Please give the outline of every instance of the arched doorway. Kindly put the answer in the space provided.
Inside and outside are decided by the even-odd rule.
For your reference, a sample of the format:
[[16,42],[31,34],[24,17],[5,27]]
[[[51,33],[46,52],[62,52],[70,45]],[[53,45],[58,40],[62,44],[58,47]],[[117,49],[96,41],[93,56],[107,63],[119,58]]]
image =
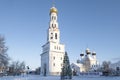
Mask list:
[[44,64],[44,68],[43,75],[46,76],[46,64]]

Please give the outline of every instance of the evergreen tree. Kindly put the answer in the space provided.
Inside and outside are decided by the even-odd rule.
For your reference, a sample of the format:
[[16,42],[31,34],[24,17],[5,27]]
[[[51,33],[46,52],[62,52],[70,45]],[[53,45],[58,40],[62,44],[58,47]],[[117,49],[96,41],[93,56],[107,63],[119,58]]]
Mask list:
[[7,70],[9,58],[7,54],[7,50],[9,49],[5,46],[5,41],[4,36],[3,38],[0,34],[0,72],[3,72]]
[[69,59],[66,51],[65,53],[63,63],[63,65],[61,75],[61,80],[68,79],[72,79],[72,71],[70,65]]

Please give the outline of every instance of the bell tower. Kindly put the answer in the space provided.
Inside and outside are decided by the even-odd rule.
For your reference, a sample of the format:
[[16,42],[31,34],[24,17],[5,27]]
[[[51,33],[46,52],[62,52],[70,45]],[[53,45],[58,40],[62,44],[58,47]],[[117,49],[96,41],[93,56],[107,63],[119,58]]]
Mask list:
[[60,32],[58,26],[57,18],[58,10],[54,7],[53,6],[50,10],[50,14],[48,15],[50,15],[50,19],[48,33],[48,39],[47,37],[48,41],[52,42],[59,43],[60,39]]
[[63,65],[63,61],[65,53],[65,45],[60,43],[60,31],[58,25],[58,20],[57,22],[58,16],[58,12],[57,8],[53,6],[54,7],[50,8],[50,10],[49,14],[50,18],[49,25],[47,33],[47,40],[46,45],[45,43],[42,47],[42,51],[43,49],[41,56],[41,74],[44,75],[60,75],[62,66]]

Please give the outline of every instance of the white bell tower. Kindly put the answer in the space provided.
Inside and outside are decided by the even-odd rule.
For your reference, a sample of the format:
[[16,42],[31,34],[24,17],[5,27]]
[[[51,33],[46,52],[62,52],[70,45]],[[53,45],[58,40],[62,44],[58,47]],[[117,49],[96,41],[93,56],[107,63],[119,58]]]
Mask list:
[[55,42],[55,43],[59,43],[60,39],[60,32],[58,27],[57,16],[58,12],[56,8],[54,7],[53,6],[50,10],[50,20],[49,27],[48,31],[49,29],[48,34],[48,41]]
[[49,26],[47,34],[47,43],[44,45],[42,47],[43,50],[41,56],[41,74],[44,75],[60,75],[62,66],[63,65],[63,61],[65,52],[65,46],[62,44],[60,44],[60,33],[57,20],[58,10],[53,6],[50,10],[49,16],[50,14],[50,19]]

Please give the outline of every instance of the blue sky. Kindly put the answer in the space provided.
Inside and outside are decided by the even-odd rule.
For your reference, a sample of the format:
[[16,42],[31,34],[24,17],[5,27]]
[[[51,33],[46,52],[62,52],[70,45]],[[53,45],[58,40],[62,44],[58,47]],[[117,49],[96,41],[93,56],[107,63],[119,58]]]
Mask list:
[[[55,1],[55,5],[59,12],[58,13],[58,20],[59,26],[61,33],[61,43],[65,44],[70,60],[70,62],[74,62],[81,57],[78,55],[88,47],[92,50],[96,51],[98,60],[101,62],[105,60],[109,60],[113,61],[120,60],[120,52],[119,54],[120,46],[120,0],[54,0]],[[53,0],[0,0],[0,34],[4,35],[6,39],[6,44],[9,48],[8,52],[7,52],[13,61],[16,60],[25,61],[26,65],[29,65],[32,69],[37,67],[40,66],[40,54],[42,53],[42,49],[41,46],[45,44],[47,40],[47,30],[49,26],[49,11],[52,6],[52,2]]]

